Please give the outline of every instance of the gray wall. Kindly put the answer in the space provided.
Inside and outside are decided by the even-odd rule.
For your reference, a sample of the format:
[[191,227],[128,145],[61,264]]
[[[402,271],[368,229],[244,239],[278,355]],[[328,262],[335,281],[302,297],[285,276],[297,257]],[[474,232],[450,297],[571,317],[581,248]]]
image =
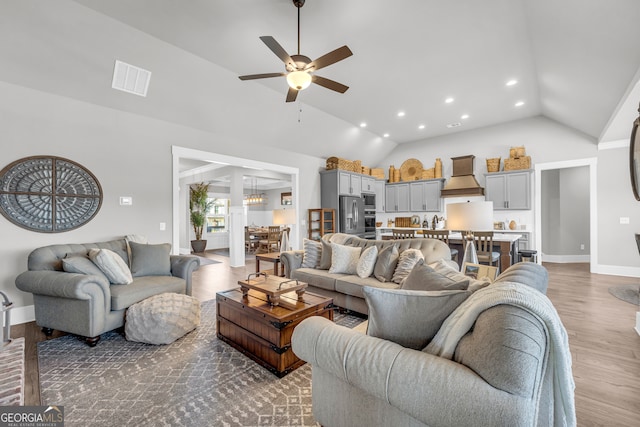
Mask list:
[[[590,237],[589,188],[583,184],[589,183],[589,167],[574,167],[568,168],[542,171],[542,222],[543,226],[542,235],[542,250],[545,255],[571,255],[582,256],[590,254]],[[584,250],[579,248],[584,244]]]

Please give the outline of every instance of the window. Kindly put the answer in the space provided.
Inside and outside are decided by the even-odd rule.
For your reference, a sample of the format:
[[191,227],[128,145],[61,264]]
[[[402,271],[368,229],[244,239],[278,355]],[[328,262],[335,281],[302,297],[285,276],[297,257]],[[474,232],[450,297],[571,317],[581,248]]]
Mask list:
[[212,206],[207,215],[207,232],[210,233],[224,232],[228,231],[229,199],[223,198],[211,198],[207,201],[212,202]]

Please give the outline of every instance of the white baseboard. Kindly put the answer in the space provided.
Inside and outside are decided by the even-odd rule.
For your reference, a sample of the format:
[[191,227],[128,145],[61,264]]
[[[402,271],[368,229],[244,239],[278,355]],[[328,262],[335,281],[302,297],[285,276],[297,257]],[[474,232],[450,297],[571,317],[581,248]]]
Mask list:
[[636,324],[635,328],[634,328],[636,332],[640,335],[640,312],[637,312],[636,315]]
[[542,262],[559,263],[590,263],[590,255],[551,255],[542,253]]
[[636,277],[640,277],[640,267],[619,266],[611,265],[607,265],[597,264],[593,273],[610,275],[619,276]]
[[10,314],[11,320],[11,325],[16,325],[33,321],[35,320],[35,314],[34,305],[12,308]]

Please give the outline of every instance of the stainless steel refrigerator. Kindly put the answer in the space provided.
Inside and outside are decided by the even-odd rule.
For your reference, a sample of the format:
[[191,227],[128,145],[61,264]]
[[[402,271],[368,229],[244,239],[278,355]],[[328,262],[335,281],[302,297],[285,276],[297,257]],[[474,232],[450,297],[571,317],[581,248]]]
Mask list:
[[364,202],[361,197],[347,196],[340,196],[339,202],[340,210],[339,216],[340,220],[340,232],[350,234],[358,235],[359,237],[363,237],[365,232]]

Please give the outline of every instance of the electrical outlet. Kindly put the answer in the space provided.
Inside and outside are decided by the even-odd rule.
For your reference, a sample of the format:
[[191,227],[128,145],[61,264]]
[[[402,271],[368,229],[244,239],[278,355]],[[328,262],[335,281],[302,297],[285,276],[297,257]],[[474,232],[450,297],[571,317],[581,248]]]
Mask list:
[[620,217],[620,224],[630,224],[630,218],[628,217]]
[[585,245],[583,244],[580,245],[580,250],[584,250],[585,249]]
[[164,222],[160,222],[159,227],[160,231],[165,231],[166,229],[166,223]]

